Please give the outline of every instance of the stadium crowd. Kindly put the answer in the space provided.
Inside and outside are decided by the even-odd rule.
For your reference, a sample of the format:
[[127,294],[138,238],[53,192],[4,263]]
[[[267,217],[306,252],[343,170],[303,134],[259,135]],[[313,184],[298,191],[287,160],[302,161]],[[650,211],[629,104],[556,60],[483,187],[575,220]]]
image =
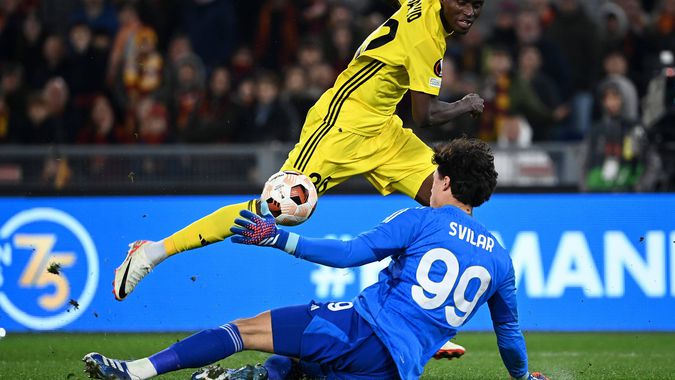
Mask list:
[[[215,0],[0,0],[0,143],[31,144],[93,144],[236,143],[297,140],[307,110],[349,62],[361,41],[394,11],[382,0],[275,0],[253,1]],[[622,169],[624,161],[646,160],[640,152],[625,158],[624,139],[633,137],[633,147],[646,144],[642,130],[640,99],[646,94],[650,79],[663,65],[663,52],[675,48],[675,0],[519,0],[489,0],[479,26],[462,38],[450,37],[443,65],[442,100],[454,101],[473,91],[485,99],[486,109],[481,119],[462,117],[443,127],[415,131],[427,142],[468,134],[507,147],[520,147],[543,141],[588,141],[587,171],[598,179],[607,178],[607,155],[616,156]],[[412,126],[410,100],[404,99],[398,113]]]

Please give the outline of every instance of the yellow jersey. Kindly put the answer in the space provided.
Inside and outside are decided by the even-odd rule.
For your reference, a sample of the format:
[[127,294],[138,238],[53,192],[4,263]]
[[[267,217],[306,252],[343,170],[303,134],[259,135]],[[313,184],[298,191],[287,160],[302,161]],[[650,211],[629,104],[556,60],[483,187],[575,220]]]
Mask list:
[[348,66],[338,77],[333,87],[326,91],[313,107],[314,111],[324,116],[320,129],[327,131],[334,126],[364,136],[378,135],[384,126],[389,125],[398,104],[409,89],[437,96],[440,90],[442,73],[441,62],[446,49],[446,38],[449,34],[445,30],[441,20],[441,7],[440,0],[399,0],[402,5],[387,21],[367,37]]

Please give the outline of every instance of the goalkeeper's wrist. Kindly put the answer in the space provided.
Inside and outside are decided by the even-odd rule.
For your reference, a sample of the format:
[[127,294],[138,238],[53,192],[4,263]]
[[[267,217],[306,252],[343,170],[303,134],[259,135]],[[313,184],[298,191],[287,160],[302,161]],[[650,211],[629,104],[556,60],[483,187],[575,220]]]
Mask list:
[[277,248],[283,250],[289,254],[294,255],[298,244],[299,239],[299,235],[295,233],[291,233],[286,231],[282,229],[277,229],[278,237],[273,245]]

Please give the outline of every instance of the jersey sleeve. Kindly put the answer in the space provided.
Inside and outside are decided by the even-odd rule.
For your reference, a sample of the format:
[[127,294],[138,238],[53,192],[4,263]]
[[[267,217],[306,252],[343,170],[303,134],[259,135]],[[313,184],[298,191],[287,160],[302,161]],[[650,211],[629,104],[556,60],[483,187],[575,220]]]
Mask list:
[[401,253],[411,244],[417,235],[420,227],[422,217],[423,209],[415,208],[417,209],[402,209],[392,214],[376,227],[359,235],[359,238],[363,239],[365,243],[371,247],[378,260],[380,260],[386,257]]
[[497,290],[488,300],[488,304],[493,322],[498,323],[518,322],[515,277],[513,266],[510,260],[507,262],[508,268],[507,275],[503,281],[501,281]]
[[519,378],[527,374],[528,362],[527,352],[524,338],[520,329],[518,321],[514,270],[510,258],[504,265],[508,265],[507,274],[494,295],[488,300],[488,304],[493,322],[494,331],[497,337],[497,342],[502,360],[510,375],[514,378]]
[[321,239],[301,237],[291,232],[289,240],[297,240],[297,243],[289,244],[295,248],[287,251],[296,257],[319,264],[340,268],[358,266],[379,260],[397,253],[403,252],[414,238],[420,218],[417,213],[408,209],[403,209],[391,215],[375,228],[360,234],[351,240],[343,241],[335,239]]
[[426,93],[435,96],[439,95],[441,84],[442,68],[441,70],[443,53],[431,38],[426,38],[415,44],[408,55],[405,65],[409,76],[410,86],[410,90]]

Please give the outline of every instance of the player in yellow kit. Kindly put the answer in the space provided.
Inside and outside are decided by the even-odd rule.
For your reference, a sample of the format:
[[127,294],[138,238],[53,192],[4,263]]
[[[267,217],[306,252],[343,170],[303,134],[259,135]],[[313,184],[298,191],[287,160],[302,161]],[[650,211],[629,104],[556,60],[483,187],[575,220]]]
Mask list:
[[[352,176],[363,175],[384,196],[397,190],[428,206],[435,167],[432,163],[433,151],[408,129],[403,128],[401,119],[395,114],[396,107],[406,92],[411,91],[413,118],[418,126],[427,127],[442,124],[467,112],[478,116],[483,110],[483,99],[472,93],[452,104],[437,99],[441,83],[441,63],[446,47],[446,36],[466,34],[481,12],[484,0],[400,0],[401,7],[362,43],[348,67],[338,77],[333,87],[326,91],[308,113],[300,137],[281,169],[299,171],[311,178],[320,195]],[[116,299],[123,300],[155,266],[171,255],[223,240],[231,235],[230,228],[243,209],[260,212],[257,199],[242,203],[226,206],[202,218],[161,241],[137,241],[131,244],[124,262],[116,269],[113,289]]]

